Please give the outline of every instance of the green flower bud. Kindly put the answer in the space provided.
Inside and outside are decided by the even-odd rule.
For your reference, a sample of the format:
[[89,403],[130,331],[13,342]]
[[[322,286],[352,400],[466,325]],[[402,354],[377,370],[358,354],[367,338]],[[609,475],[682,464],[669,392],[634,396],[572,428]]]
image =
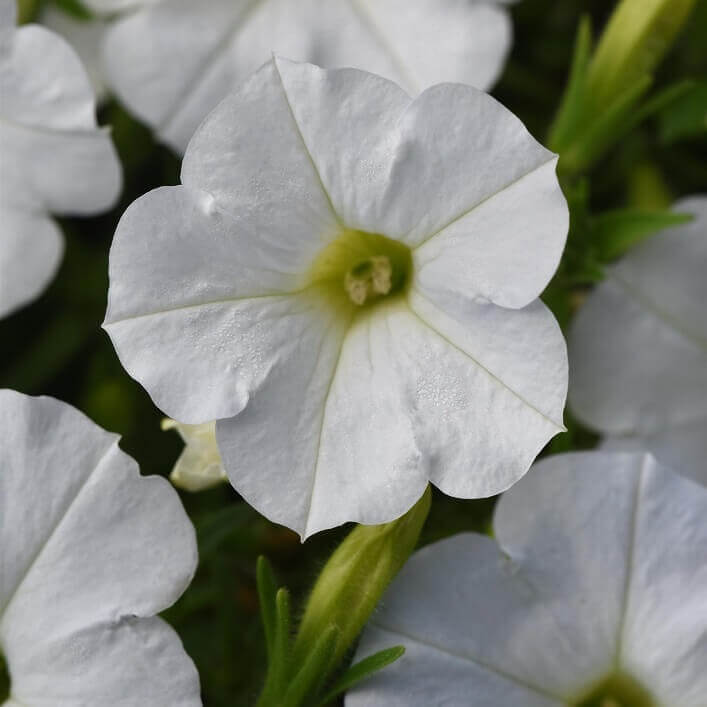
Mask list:
[[356,639],[388,585],[402,567],[414,549],[430,508],[431,494],[429,486],[417,504],[400,518],[392,522],[376,526],[357,526],[337,549],[324,567],[310,595],[294,646],[294,663],[300,664],[304,662],[306,654],[322,635],[333,626],[340,629],[330,665],[336,666]]
[[615,10],[604,32],[588,69],[587,91],[596,106],[607,107],[644,77],[652,73],[672,45],[677,35],[685,23],[696,0],[622,0]]

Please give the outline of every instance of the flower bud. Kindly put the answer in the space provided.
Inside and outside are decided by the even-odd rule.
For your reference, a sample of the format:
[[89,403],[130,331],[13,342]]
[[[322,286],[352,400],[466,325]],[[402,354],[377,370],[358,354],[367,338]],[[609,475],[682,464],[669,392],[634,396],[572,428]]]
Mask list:
[[294,660],[296,664],[302,663],[309,648],[316,644],[318,638],[333,625],[340,631],[330,666],[336,666],[358,635],[387,587],[414,550],[431,505],[431,494],[429,486],[418,502],[405,515],[390,523],[374,526],[357,526],[336,550],[323,569],[310,595],[294,647]]

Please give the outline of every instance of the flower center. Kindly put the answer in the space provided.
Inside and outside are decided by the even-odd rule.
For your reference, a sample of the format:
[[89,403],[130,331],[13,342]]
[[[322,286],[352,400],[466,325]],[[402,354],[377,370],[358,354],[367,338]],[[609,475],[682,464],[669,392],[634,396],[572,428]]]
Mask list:
[[572,703],[572,707],[655,707],[655,702],[648,691],[632,677],[622,674],[611,677],[594,688],[584,697],[577,702]]
[[318,255],[309,272],[309,283],[324,285],[334,301],[344,302],[356,309],[369,306],[380,300],[403,292],[409,283],[412,270],[412,256],[408,246],[378,234],[345,229]]
[[10,679],[9,672],[3,655],[0,651],[0,704],[1,704],[10,697]]

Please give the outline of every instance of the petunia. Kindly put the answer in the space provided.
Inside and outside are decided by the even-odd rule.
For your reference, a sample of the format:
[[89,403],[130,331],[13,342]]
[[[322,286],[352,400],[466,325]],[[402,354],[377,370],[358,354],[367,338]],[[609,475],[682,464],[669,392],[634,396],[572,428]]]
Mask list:
[[77,53],[89,77],[98,104],[102,105],[108,97],[108,93],[101,60],[101,48],[107,21],[101,17],[79,18],[73,16],[68,12],[53,4],[46,4],[41,10],[38,21],[44,26],[63,37]]
[[124,366],[168,416],[192,425],[214,420],[224,466],[234,487],[263,514],[305,536],[350,520],[370,524],[392,521],[413,505],[430,481],[447,493],[462,497],[488,496],[504,490],[522,476],[545,443],[561,430],[567,379],[565,343],[553,316],[537,298],[557,266],[567,233],[567,208],[555,176],[556,157],[533,139],[515,116],[486,94],[465,85],[439,85],[412,99],[390,81],[355,69],[330,70],[274,58],[209,116],[188,146],[182,169],[182,185],[155,190],[135,202],[121,218],[111,250],[109,302],[105,325]]
[[[151,126],[162,140],[181,153],[205,115],[227,94],[243,82],[275,52],[328,67],[351,66],[378,73],[397,82],[412,94],[441,81],[458,81],[486,89],[494,83],[503,67],[511,42],[511,22],[503,1],[493,0],[258,0],[211,0],[202,3],[191,0],[168,0],[159,3],[147,2],[139,10],[113,22],[106,36],[103,55],[109,83],[118,96],[137,116]],[[127,0],[92,0],[89,4],[99,12],[124,10]]]
[[93,214],[108,208],[117,198],[121,183],[120,166],[108,133],[96,126],[93,94],[86,74],[73,50],[57,35],[42,27],[31,25],[15,28],[16,12],[14,0],[0,0],[0,221],[2,225],[0,244],[0,316],[6,315],[39,295],[53,276],[59,263],[63,248],[61,232],[49,214]]
[[201,491],[217,485],[227,480],[216,441],[215,428],[214,422],[197,425],[188,425],[166,418],[162,424],[162,430],[176,429],[185,444],[185,448],[176,463],[169,477],[171,482],[176,486],[188,491]]
[[149,705],[153,707],[183,707],[200,705],[198,676],[175,631],[155,615],[172,604],[188,586],[197,562],[195,534],[174,490],[160,477],[141,477],[135,462],[118,448],[118,437],[104,431],[70,406],[50,398],[33,398],[6,389],[0,392],[0,651],[0,666],[4,655],[11,679],[11,694],[4,707],[51,707]]
[[707,523],[707,489],[660,466],[651,455],[591,452],[552,457],[536,465],[524,479],[501,498],[494,515],[494,539],[474,533],[462,534],[426,547],[413,556],[389,590],[363,636],[356,659],[391,645],[404,644],[406,655],[346,696],[346,707],[380,707],[444,705],[450,707],[702,707],[707,693]]
[[609,269],[606,278],[589,297],[578,313],[569,337],[571,367],[569,403],[579,421],[607,436],[604,445],[610,448],[648,448],[662,462],[707,485],[707,351],[707,196],[694,196],[676,202],[674,210],[694,214],[694,221],[656,235],[630,252],[617,264]]

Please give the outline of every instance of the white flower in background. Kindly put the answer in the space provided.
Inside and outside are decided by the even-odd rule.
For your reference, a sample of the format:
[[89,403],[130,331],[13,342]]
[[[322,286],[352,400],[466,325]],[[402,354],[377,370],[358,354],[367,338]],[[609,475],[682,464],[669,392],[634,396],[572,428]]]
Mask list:
[[85,18],[77,18],[53,4],[49,3],[42,8],[38,21],[44,26],[60,35],[71,45],[78,55],[88,75],[98,103],[102,105],[108,97],[108,93],[101,63],[101,47],[107,22],[99,17]]
[[109,303],[105,326],[126,369],[170,417],[193,425],[214,420],[225,470],[236,489],[264,515],[305,535],[346,522],[383,523],[398,517],[417,501],[430,480],[448,494],[463,497],[489,496],[505,489],[522,476],[545,443],[561,430],[567,379],[565,342],[552,315],[537,298],[558,265],[568,228],[567,208],[555,176],[556,156],[539,146],[516,117],[488,95],[463,85],[439,85],[413,100],[393,83],[354,69],[328,71],[275,58],[213,111],[190,143],[182,166],[182,186],[159,188],[136,201],[121,218],[111,252]]
[[[500,74],[511,44],[511,22],[504,3],[493,0],[238,0],[167,0],[159,3],[144,3],[142,8],[112,23],[106,35],[103,57],[109,83],[124,104],[155,130],[160,139],[181,153],[206,114],[275,53],[330,68],[353,66],[391,78],[412,94],[441,81],[466,82],[484,90],[492,85]],[[136,3],[123,0],[93,0],[87,3],[98,12],[117,11]]]
[[61,257],[63,243],[60,231],[49,214],[93,214],[108,208],[117,198],[121,183],[121,169],[108,133],[96,125],[94,100],[90,84],[77,56],[63,39],[44,28],[34,25],[15,28],[16,14],[14,0],[0,0],[0,222],[3,226],[0,241],[0,316],[6,315],[39,295],[53,276]]
[[11,679],[11,696],[5,707],[73,707],[77,705],[181,707],[200,705],[198,676],[176,633],[155,614],[171,605],[189,584],[197,563],[195,534],[174,490],[160,477],[141,477],[135,462],[118,448],[118,436],[107,433],[70,406],[50,398],[33,398],[5,389],[0,392],[0,651],[7,662]]
[[196,425],[182,424],[172,419],[165,419],[162,423],[162,430],[176,429],[185,444],[185,447],[169,477],[171,482],[176,486],[182,489],[193,492],[207,489],[228,480],[221,459],[217,444],[215,432],[215,422]]
[[462,534],[427,547],[413,556],[386,594],[362,638],[356,659],[398,643],[406,646],[405,656],[346,696],[346,707],[446,706],[457,707],[704,707],[707,693],[707,523],[707,489],[659,466],[650,455],[594,453],[554,456],[542,462],[500,499],[494,518],[495,539],[477,534]]
[[608,269],[606,278],[589,297],[576,316],[569,338],[571,369],[569,399],[572,410],[581,422],[607,436],[605,447],[617,449],[648,449],[663,463],[707,485],[707,299],[707,196],[693,196],[677,202],[673,210],[694,214],[695,219],[689,223],[658,234],[631,251],[617,264]]

